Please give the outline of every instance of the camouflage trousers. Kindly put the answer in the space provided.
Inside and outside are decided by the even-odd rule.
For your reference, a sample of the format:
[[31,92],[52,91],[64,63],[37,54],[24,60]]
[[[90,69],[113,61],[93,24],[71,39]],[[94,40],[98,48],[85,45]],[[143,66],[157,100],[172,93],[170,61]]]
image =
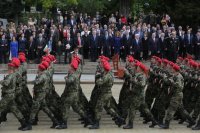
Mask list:
[[178,111],[181,115],[182,118],[185,119],[191,120],[191,118],[188,112],[184,109],[182,101],[183,95],[181,92],[180,94],[178,94],[175,96],[173,96],[171,97],[169,107],[168,107],[166,112],[166,116],[165,120],[167,121],[171,121],[173,118],[176,111]]
[[18,108],[18,107],[15,101],[15,98],[14,94],[5,94],[2,98],[0,102],[0,113],[1,113],[6,110],[10,110],[15,116],[18,120],[20,120],[24,119],[23,115],[22,114]]
[[107,92],[103,93],[101,91],[101,93],[97,100],[94,110],[94,119],[96,120],[100,120],[101,118],[101,113],[103,110],[104,107],[107,112],[108,113],[113,117],[117,117],[119,116],[117,112],[116,112],[114,108],[113,109],[111,104],[112,102],[112,94],[111,92]]
[[39,111],[42,110],[45,112],[52,121],[53,122],[57,122],[57,120],[52,112],[49,108],[46,101],[46,92],[41,92],[43,93],[35,93],[34,97],[33,98],[33,106],[32,104],[30,119],[33,120],[34,120]]
[[78,92],[70,92],[66,93],[64,96],[63,94],[61,98],[62,102],[62,110],[63,120],[66,121],[67,121],[68,117],[69,117],[70,107],[83,118],[87,117],[86,116],[86,113],[85,113],[80,105],[79,101],[79,97],[77,96],[79,96]]
[[136,112],[138,109],[141,109],[144,113],[147,118],[151,120],[153,119],[153,116],[148,108],[147,104],[145,102],[143,97],[135,97],[134,95],[134,97],[130,99],[130,101],[128,109],[128,115],[129,113],[128,117],[130,122],[133,122],[134,118],[135,118]]
[[62,121],[62,114],[61,107],[62,109],[61,105],[62,107],[61,103],[61,99],[60,97],[55,90],[51,90],[51,93],[48,93],[46,97],[46,100],[48,108],[50,109],[56,118],[57,120]]

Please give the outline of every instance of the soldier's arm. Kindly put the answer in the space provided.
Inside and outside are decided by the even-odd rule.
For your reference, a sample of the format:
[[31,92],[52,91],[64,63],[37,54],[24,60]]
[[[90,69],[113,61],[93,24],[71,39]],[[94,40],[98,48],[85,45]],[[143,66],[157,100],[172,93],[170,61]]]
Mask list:
[[0,84],[4,86],[8,86],[11,82],[11,79],[9,74],[9,77],[5,79],[0,81]]
[[146,84],[146,79],[144,75],[139,75],[141,76],[136,77],[134,81],[133,80],[134,84],[134,85],[139,86],[140,86],[144,87]]
[[67,84],[73,84],[75,82],[75,78],[74,75],[70,75],[72,76],[65,77],[65,80]]
[[40,84],[45,81],[45,80],[44,76],[40,75],[37,79],[36,77],[35,83],[36,85]]
[[100,86],[110,81],[109,77],[106,75],[101,78],[97,80],[96,79],[96,84]]

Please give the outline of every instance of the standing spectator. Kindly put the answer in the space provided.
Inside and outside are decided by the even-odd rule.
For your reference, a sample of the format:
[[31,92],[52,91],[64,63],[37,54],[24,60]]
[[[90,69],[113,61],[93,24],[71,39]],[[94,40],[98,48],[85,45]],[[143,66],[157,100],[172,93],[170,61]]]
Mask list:
[[35,61],[36,51],[36,38],[35,40],[33,36],[31,36],[29,41],[28,44],[28,58],[30,63],[33,63],[34,59]]
[[186,46],[187,52],[188,54],[193,55],[194,47],[194,38],[192,34],[191,35],[191,31],[192,30],[188,29],[187,34],[186,33],[184,41]]
[[149,55],[152,56],[159,56],[160,54],[160,48],[158,38],[156,38],[156,33],[153,33],[151,39],[150,37],[148,45],[149,49]]
[[67,16],[65,16],[63,22],[63,27],[64,27],[68,25],[68,21]]
[[143,38],[142,39],[142,47],[143,55],[143,59],[146,60],[148,59],[148,33],[145,33]]
[[167,59],[171,61],[176,62],[177,56],[177,52],[179,48],[179,40],[176,36],[176,32],[174,31],[173,30],[171,37],[166,39],[165,43],[166,45],[167,55]]
[[114,41],[114,46],[113,44],[114,50],[114,55],[118,54],[119,56],[120,54],[120,50],[122,47],[122,42],[121,44],[122,39],[121,41],[121,35],[119,31],[116,31]]
[[180,35],[178,37],[180,42],[179,51],[179,56],[180,56],[184,58],[186,57],[186,45],[184,39],[185,35],[185,31],[182,30],[180,33],[180,30],[178,35]]
[[93,29],[92,34],[90,38],[90,52],[91,60],[92,62],[96,62],[97,58],[97,49],[99,41],[99,39],[97,35],[96,34],[96,30],[94,30]]
[[132,38],[129,34],[129,31],[127,30],[126,29],[125,34],[123,37],[122,43],[124,44],[122,44],[124,48],[124,54],[123,59],[125,62],[125,60],[128,54],[129,56],[130,54],[130,48],[132,45]]
[[10,59],[16,57],[17,59],[18,55],[18,41],[17,41],[15,36],[13,36],[11,41],[10,44]]
[[161,58],[166,58],[165,44],[165,33],[161,33],[161,34],[158,40],[159,42]]
[[43,50],[46,44],[45,39],[43,37],[41,33],[40,32],[39,37],[36,41],[36,51],[37,59],[37,63],[39,63],[40,62],[41,58],[43,55]]
[[69,33],[67,37],[67,38],[63,40],[64,47],[65,49],[65,53],[64,62],[65,64],[69,63],[70,59],[69,60],[69,55],[72,50],[73,46],[74,48],[73,44],[74,46],[73,40],[70,35]]
[[73,15],[71,15],[71,17],[69,21],[68,20],[68,24],[72,27],[71,28],[75,25],[76,25],[76,21]]
[[133,54],[135,59],[140,60],[142,56],[143,53],[142,48],[143,50],[142,45],[142,43],[140,37],[140,35],[139,34],[135,34],[135,37],[133,41],[132,48],[131,46],[132,52]]
[[7,59],[9,51],[9,48],[7,39],[5,38],[5,34],[3,34],[0,40],[0,63],[5,63],[6,64],[7,63]]
[[56,54],[58,57],[58,63],[61,64],[61,56],[63,52],[63,46],[61,41],[59,41],[56,49],[57,51],[56,50]]
[[26,40],[25,36],[23,32],[19,40],[19,52],[23,52],[26,53],[27,49],[27,38]]
[[75,47],[79,48],[79,51],[82,56],[83,53],[83,43],[84,45],[83,40],[80,34],[81,33],[77,33],[77,36],[74,40],[74,48],[77,48]]
[[195,43],[195,56],[196,60],[200,60],[200,31],[199,29],[196,35],[195,41],[194,45]]
[[103,51],[103,55],[110,58],[111,56],[111,49],[112,45],[111,44],[111,39],[113,39],[109,37],[108,32],[109,31],[105,31],[105,33],[103,37],[102,37]]
[[89,58],[89,54],[90,50],[89,52],[90,40],[90,36],[89,36],[87,31],[84,31],[84,35],[82,36],[83,40],[83,44],[84,42],[83,47],[83,56],[86,60],[87,59]]

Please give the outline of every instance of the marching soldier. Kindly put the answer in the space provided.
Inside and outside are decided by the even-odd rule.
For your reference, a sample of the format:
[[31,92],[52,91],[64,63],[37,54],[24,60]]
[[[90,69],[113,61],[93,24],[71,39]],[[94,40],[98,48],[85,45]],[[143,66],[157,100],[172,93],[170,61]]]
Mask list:
[[2,86],[2,92],[3,96],[0,102],[0,113],[1,113],[6,110],[10,110],[17,118],[19,121],[21,125],[21,127],[19,127],[19,130],[25,131],[27,130],[31,130],[32,128],[28,121],[27,122],[18,108],[16,101],[15,103],[16,95],[16,82],[17,78],[15,72],[15,70],[19,68],[20,64],[19,60],[12,60],[12,62],[8,64],[8,75],[3,79],[5,80],[0,81],[0,83]]
[[100,112],[102,112],[103,108],[104,107],[105,107],[109,114],[113,117],[115,121],[118,126],[122,126],[121,125],[123,121],[123,120],[118,114],[111,106],[111,104],[112,94],[111,89],[113,85],[113,77],[110,71],[111,69],[109,62],[105,59],[103,59],[102,61],[101,59],[101,64],[104,69],[104,72],[101,78],[97,79],[96,82],[97,86],[99,86],[99,97],[98,95],[94,111],[94,124],[88,129],[99,129],[99,122],[101,117]]
[[34,82],[34,88],[33,92],[34,94],[33,99],[33,103],[31,111],[30,119],[33,124],[35,122],[35,118],[38,113],[40,109],[42,110],[49,116],[53,123],[53,127],[59,126],[58,120],[57,120],[52,112],[48,107],[46,100],[47,92],[49,85],[49,81],[45,72],[47,68],[43,64],[39,64],[38,67],[38,74]]
[[138,109],[141,107],[146,116],[151,120],[156,123],[145,102],[145,95],[146,77],[147,69],[142,63],[138,62],[135,65],[136,72],[134,77],[133,78],[131,82],[132,82],[132,87],[130,89],[129,102],[129,109],[128,107],[129,116],[128,118],[129,120],[127,125],[122,128],[126,129],[132,129],[133,127],[133,121],[135,117],[136,111]]

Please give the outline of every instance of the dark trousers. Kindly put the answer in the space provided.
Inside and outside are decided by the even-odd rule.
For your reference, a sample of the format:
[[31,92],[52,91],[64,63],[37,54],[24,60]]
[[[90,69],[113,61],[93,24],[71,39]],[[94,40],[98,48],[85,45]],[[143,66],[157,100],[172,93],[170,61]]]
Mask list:
[[7,51],[0,51],[0,63],[2,63],[6,64],[8,59]]
[[69,57],[70,51],[71,50],[65,50],[65,54],[64,59],[65,64],[69,63],[70,61]]
[[96,62],[97,58],[97,48],[91,48],[90,54],[91,52],[90,57],[92,62]]

